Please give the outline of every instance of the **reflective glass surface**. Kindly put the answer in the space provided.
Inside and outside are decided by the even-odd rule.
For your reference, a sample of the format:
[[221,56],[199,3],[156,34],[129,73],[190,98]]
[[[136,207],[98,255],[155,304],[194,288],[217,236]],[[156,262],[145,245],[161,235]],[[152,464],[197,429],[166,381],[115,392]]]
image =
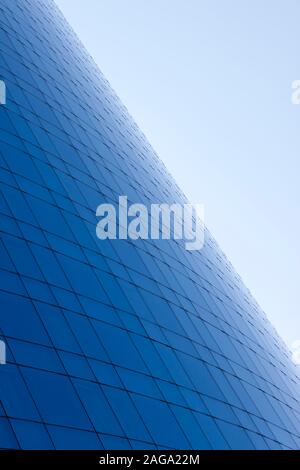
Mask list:
[[292,449],[300,447],[300,403],[299,380],[288,350],[210,233],[206,231],[204,249],[188,253],[181,240],[99,240],[96,236],[96,207],[103,202],[117,203],[119,195],[127,195],[130,202],[155,203],[185,203],[186,198],[76,36],[52,0],[0,0],[0,77],[7,85],[7,104],[0,106],[0,306],[0,338],[7,344],[7,365],[0,365],[0,448],[45,449]]

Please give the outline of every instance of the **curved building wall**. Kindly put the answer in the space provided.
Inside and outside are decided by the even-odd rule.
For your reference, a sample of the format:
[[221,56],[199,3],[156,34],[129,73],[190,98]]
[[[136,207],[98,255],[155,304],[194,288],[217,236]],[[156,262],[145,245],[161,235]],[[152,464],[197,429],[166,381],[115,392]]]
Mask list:
[[0,338],[7,346],[7,364],[0,366],[0,447],[31,449],[115,448],[204,449],[245,449],[300,448],[299,380],[287,349],[215,241],[207,230],[204,249],[188,253],[181,241],[153,240],[99,240],[96,236],[96,207],[103,202],[117,204],[119,195],[127,195],[130,202],[155,203],[186,203],[185,197],[75,35],[52,0],[0,0],[0,77],[7,85],[7,103],[0,106],[0,224],[1,233],[0,256]]

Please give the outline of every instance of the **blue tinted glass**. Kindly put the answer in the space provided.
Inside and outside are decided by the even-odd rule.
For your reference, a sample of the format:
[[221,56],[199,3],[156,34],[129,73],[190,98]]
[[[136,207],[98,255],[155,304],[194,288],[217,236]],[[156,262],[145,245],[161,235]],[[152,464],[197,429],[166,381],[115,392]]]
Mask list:
[[117,203],[119,195],[127,195],[129,202],[184,204],[186,199],[148,142],[65,20],[53,0],[0,0],[0,79],[6,82],[8,102],[0,107],[0,335],[7,347],[7,364],[0,366],[0,448],[44,449],[167,449],[283,449],[300,447],[299,422],[299,375],[291,361],[289,352],[207,229],[203,250],[187,252],[181,240],[99,240],[96,235],[96,207],[102,203]]

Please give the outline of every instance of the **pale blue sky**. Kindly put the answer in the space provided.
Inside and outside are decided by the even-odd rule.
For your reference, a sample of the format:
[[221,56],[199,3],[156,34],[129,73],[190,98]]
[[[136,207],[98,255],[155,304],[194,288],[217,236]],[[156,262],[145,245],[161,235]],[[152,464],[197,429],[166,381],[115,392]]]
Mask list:
[[281,335],[289,345],[300,337],[299,291],[300,287],[300,259],[298,243],[300,239],[299,203],[300,199],[300,106],[291,105],[291,82],[300,78],[300,2],[296,0],[87,0],[55,0],[107,78],[191,201],[205,204],[207,225]]

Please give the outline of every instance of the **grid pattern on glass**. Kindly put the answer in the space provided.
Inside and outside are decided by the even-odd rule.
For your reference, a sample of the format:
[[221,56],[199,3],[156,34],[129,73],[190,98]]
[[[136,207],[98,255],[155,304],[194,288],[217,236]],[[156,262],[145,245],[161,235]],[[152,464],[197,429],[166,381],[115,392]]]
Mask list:
[[150,240],[97,240],[95,210],[101,202],[117,203],[119,195],[126,194],[131,203],[177,202],[184,204],[187,200],[60,13],[53,0],[0,0],[0,79],[6,80],[7,104],[0,107],[0,210],[1,214],[0,265],[0,338],[7,346],[7,364],[0,367],[0,448],[189,449],[292,449],[300,447],[299,404],[299,379],[287,349],[208,231],[204,248],[198,252],[186,252],[182,241]]

